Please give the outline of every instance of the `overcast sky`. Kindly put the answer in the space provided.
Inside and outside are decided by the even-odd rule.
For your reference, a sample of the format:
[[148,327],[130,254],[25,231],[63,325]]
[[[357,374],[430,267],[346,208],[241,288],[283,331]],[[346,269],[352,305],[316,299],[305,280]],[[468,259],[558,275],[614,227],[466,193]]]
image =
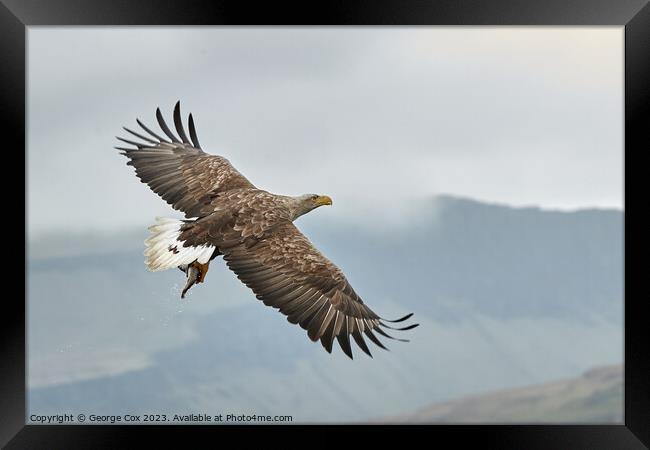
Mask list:
[[170,119],[174,103],[180,98],[184,115],[193,112],[203,150],[225,156],[258,187],[282,194],[322,193],[332,196],[335,206],[318,214],[339,220],[378,220],[399,223],[415,215],[434,194],[448,193],[501,203],[568,209],[590,206],[623,207],[623,28],[492,27],[488,28],[435,27],[295,28],[80,28],[28,27],[28,220],[31,233],[49,230],[119,229],[151,223],[156,215],[180,217],[136,178],[126,159],[113,149],[122,126],[135,127],[135,117],[155,126],[154,111],[158,105]]

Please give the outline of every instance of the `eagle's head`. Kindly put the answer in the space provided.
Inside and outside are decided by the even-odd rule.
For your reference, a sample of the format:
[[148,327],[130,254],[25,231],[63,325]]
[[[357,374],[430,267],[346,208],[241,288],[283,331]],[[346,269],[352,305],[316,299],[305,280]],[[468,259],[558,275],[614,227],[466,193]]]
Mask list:
[[332,205],[332,200],[328,195],[310,194],[305,194],[300,196],[291,198],[292,201],[290,207],[292,211],[294,220],[299,217],[314,209],[324,205]]

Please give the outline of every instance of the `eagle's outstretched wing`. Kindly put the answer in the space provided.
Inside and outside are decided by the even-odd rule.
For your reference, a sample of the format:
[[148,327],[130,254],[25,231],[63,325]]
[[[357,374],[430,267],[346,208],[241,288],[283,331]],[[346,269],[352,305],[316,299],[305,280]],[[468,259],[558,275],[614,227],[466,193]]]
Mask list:
[[175,209],[184,212],[187,218],[204,216],[215,210],[210,204],[219,193],[239,188],[256,188],[253,184],[234,168],[227,159],[217,155],[208,154],[202,151],[197,136],[192,115],[189,115],[189,139],[183,127],[180,110],[180,101],[174,107],[174,122],[178,137],[174,135],[165,122],[159,109],[155,112],[160,127],[168,139],[162,137],[149,129],[138,118],[137,123],[151,137],[123,128],[143,142],[139,142],[117,137],[121,141],[136,147],[135,149],[115,147],[131,160],[127,164],[134,167],[138,177]]
[[366,306],[350,285],[341,270],[319,252],[292,223],[288,222],[275,228],[264,238],[254,242],[244,242],[228,247],[220,247],[229,268],[234,271],[239,279],[254,291],[258,299],[288,316],[288,321],[299,325],[308,332],[308,336],[314,341],[320,340],[326,350],[331,353],[334,337],[338,340],[343,351],[352,359],[350,336],[364,352],[372,356],[364,339],[364,335],[377,345],[386,349],[374,333],[393,339],[382,328],[408,330],[419,325],[415,324],[400,328],[393,328],[384,322],[400,322],[409,318],[412,314],[393,321],[384,320]]

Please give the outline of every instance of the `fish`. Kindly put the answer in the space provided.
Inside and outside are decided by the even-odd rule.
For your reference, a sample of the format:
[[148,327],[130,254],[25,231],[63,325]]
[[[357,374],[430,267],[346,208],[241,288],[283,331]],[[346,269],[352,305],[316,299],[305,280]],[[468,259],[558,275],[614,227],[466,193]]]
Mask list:
[[185,264],[177,267],[187,275],[187,281],[181,293],[181,299],[184,299],[187,292],[193,285],[197,282],[199,274],[199,270],[193,265]]

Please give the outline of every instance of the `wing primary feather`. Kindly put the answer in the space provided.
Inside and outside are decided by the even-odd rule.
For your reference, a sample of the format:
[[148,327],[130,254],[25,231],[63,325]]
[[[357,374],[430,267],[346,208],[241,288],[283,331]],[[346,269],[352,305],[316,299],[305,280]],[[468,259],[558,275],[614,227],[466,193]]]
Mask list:
[[412,329],[418,326],[420,325],[418,323],[399,328],[397,327],[393,327],[386,324],[381,321],[380,320],[380,325],[386,328],[398,331],[404,331]]
[[134,145],[138,148],[141,148],[145,146],[145,144],[140,143],[126,139],[116,136],[117,139],[128,144]]
[[316,316],[310,324],[309,328],[309,332],[315,336],[315,340],[321,337],[325,332],[329,326],[336,313],[336,311],[332,305],[330,304],[325,314],[322,319],[317,322],[313,322],[316,320]]
[[339,344],[346,355],[351,359],[353,359],[352,349],[350,344],[347,324],[347,320],[344,320],[344,325],[341,331],[342,332],[337,335],[337,339]]
[[333,345],[333,335],[331,340],[326,337],[327,336],[322,336],[320,340],[321,344],[327,352],[331,354]]
[[340,315],[340,311],[336,311],[335,316],[329,323],[326,328],[321,335],[320,342],[328,353],[332,353],[332,344],[334,344],[334,329],[336,326],[336,318]]
[[364,334],[374,343],[378,346],[386,350],[388,350],[388,348],[383,345],[379,340],[372,332],[369,327],[366,327],[365,331],[364,329]]
[[372,358],[372,355],[359,330],[356,330],[352,335],[354,339],[357,344],[366,354]]
[[346,320],[346,317],[344,313],[338,310],[336,318],[333,332],[334,336],[338,335],[341,331],[343,324]]
[[180,101],[177,102],[174,108],[173,117],[176,130],[182,141],[187,144],[191,144],[187,136],[183,127],[181,115],[180,110]]
[[399,341],[404,342],[409,342],[409,340],[396,338],[392,336],[389,335],[382,330],[378,327],[374,328],[374,330],[378,333],[390,339]]
[[340,311],[336,311],[334,318],[330,322],[328,326],[322,334],[321,338],[321,342],[325,349],[330,353],[332,349],[334,339],[336,335],[335,331],[343,315]]
[[195,148],[201,149],[199,141],[197,135],[193,118],[192,114],[190,112],[189,117],[189,127],[190,137]]
[[180,143],[178,139],[171,131],[164,120],[164,119],[160,110],[160,108],[156,108],[156,117],[160,127],[165,134],[173,141],[171,142]]
[[404,321],[413,316],[413,313],[409,313],[401,318],[395,320],[381,319],[387,322],[396,323]]
[[126,127],[122,127],[124,130],[133,135],[141,139],[150,143],[157,144],[158,142],[150,138],[140,134]]
[[302,329],[308,330],[309,326],[314,319],[316,317],[324,310],[328,303],[326,299],[322,297],[320,302],[316,308],[312,309],[310,308],[309,310],[302,314],[302,318],[298,322]]
[[356,323],[357,321],[357,326],[360,332],[363,332],[365,328],[365,325],[363,319],[357,318],[355,318]]
[[138,119],[135,120],[142,129],[157,139],[161,142],[169,143],[168,139],[163,138],[156,133],[151,130]]

